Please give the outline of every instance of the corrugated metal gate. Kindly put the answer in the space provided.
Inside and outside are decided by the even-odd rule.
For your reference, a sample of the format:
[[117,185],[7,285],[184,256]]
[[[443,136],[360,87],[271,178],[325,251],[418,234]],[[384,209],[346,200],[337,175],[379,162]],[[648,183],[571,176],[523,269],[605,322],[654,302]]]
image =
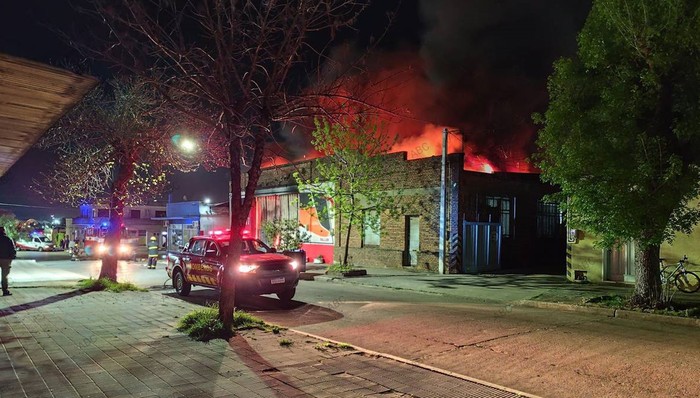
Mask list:
[[463,258],[462,273],[476,273],[500,269],[501,257],[501,223],[475,222],[463,221],[463,237],[462,248]]

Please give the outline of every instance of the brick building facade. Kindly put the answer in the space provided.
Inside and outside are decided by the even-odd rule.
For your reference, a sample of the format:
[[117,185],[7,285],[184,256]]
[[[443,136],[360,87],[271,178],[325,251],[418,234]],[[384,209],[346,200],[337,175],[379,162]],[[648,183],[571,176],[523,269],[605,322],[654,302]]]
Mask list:
[[[465,273],[501,269],[520,269],[530,271],[563,273],[565,268],[564,229],[558,207],[542,201],[542,196],[553,191],[552,187],[540,182],[537,174],[499,173],[489,174],[463,170],[464,154],[452,154],[447,156],[446,257],[445,271],[452,273]],[[393,183],[398,199],[406,206],[398,219],[382,214],[378,235],[368,230],[364,237],[360,228],[354,228],[349,241],[349,255],[354,266],[411,267],[438,272],[441,157],[434,157],[406,160],[406,152],[386,155],[386,172],[383,178]],[[272,197],[284,206],[300,196],[293,176],[296,171],[305,176],[314,177],[317,159],[263,170],[258,186],[253,225],[262,222],[260,204],[265,200],[268,206]],[[320,252],[327,259],[331,257],[337,259],[342,255],[346,229],[343,218],[337,217],[332,226],[332,238],[324,244],[316,242],[305,245],[308,259],[313,260]],[[285,214],[294,216],[296,209],[288,209]],[[474,252],[486,250],[483,255]]]

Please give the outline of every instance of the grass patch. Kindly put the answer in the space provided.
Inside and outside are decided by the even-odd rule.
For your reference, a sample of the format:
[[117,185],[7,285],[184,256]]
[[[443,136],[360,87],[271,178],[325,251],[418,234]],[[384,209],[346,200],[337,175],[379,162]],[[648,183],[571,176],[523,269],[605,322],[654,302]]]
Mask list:
[[130,282],[120,283],[122,282],[114,282],[107,278],[95,279],[91,278],[77,282],[80,289],[84,289],[92,291],[106,291],[118,293],[125,291],[132,291],[145,292],[148,290],[139,287]]
[[267,324],[262,320],[242,311],[235,311],[233,319],[233,330],[225,330],[223,323],[219,319],[219,314],[218,305],[215,304],[205,308],[193,311],[184,316],[178,323],[177,330],[186,334],[194,340],[207,342],[213,339],[222,339],[227,340],[233,336],[235,330],[242,330],[257,329],[271,332],[277,334],[283,329],[278,326]]
[[608,308],[621,309],[633,311],[671,316],[694,318],[700,318],[700,307],[696,304],[691,304],[677,303],[671,302],[665,306],[667,307],[655,309],[643,308],[631,305],[629,298],[618,295],[604,295],[586,300],[585,304]]
[[344,343],[323,342],[315,345],[314,348],[320,351],[324,352],[330,350],[354,350],[354,347],[348,344]]
[[293,345],[294,344],[292,340],[287,339],[283,339],[279,341],[279,345],[283,347],[289,347]]
[[223,323],[218,318],[218,308],[214,307],[210,307],[193,311],[184,316],[178,323],[177,330],[186,334],[194,340],[207,342],[213,339],[222,339],[227,340],[234,335],[232,330],[225,330]]
[[597,306],[609,308],[625,308],[630,307],[629,302],[629,298],[618,295],[605,295],[588,299],[585,303],[589,304],[593,304]]
[[[241,311],[235,311],[234,314],[233,325],[236,330],[241,330],[256,329],[265,330],[268,326],[265,322],[260,319],[253,316],[245,312]],[[217,316],[218,314],[218,308],[217,310]]]
[[343,265],[339,263],[334,263],[328,267],[326,272],[329,273],[339,273],[348,272],[354,269],[355,268],[351,265]]

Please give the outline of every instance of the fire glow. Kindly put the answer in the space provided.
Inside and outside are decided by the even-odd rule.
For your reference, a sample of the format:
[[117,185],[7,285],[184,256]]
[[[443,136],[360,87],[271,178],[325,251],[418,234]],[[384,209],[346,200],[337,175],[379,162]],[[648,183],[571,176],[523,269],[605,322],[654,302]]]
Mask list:
[[[391,148],[390,153],[406,152],[408,160],[440,156],[442,151],[442,132],[446,127],[449,131],[447,149],[447,154],[464,153],[464,170],[486,173],[506,172],[533,173],[538,172],[527,160],[527,152],[535,132],[534,128],[526,124],[503,125],[497,121],[493,121],[493,112],[476,115],[470,113],[480,99],[471,92],[446,92],[444,88],[431,82],[419,58],[413,53],[397,53],[390,57],[385,55],[379,63],[374,64],[367,75],[351,77],[337,88],[337,98],[359,97],[372,111],[380,114],[380,122],[389,135],[398,137],[397,143]],[[279,166],[290,162],[314,159],[323,155],[311,149],[301,157],[295,155],[291,160],[278,155],[267,156],[263,167]],[[351,108],[356,105],[334,103],[328,95],[323,106],[336,109]],[[503,129],[507,129],[511,134],[503,135]],[[384,116],[379,109],[387,110]]]

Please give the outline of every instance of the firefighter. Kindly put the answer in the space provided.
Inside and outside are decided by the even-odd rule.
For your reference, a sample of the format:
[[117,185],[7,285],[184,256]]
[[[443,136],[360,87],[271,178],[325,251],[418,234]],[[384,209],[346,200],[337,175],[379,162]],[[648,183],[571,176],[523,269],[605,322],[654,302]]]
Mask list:
[[156,269],[156,265],[158,256],[158,249],[157,234],[155,233],[149,238],[148,245],[148,269]]

